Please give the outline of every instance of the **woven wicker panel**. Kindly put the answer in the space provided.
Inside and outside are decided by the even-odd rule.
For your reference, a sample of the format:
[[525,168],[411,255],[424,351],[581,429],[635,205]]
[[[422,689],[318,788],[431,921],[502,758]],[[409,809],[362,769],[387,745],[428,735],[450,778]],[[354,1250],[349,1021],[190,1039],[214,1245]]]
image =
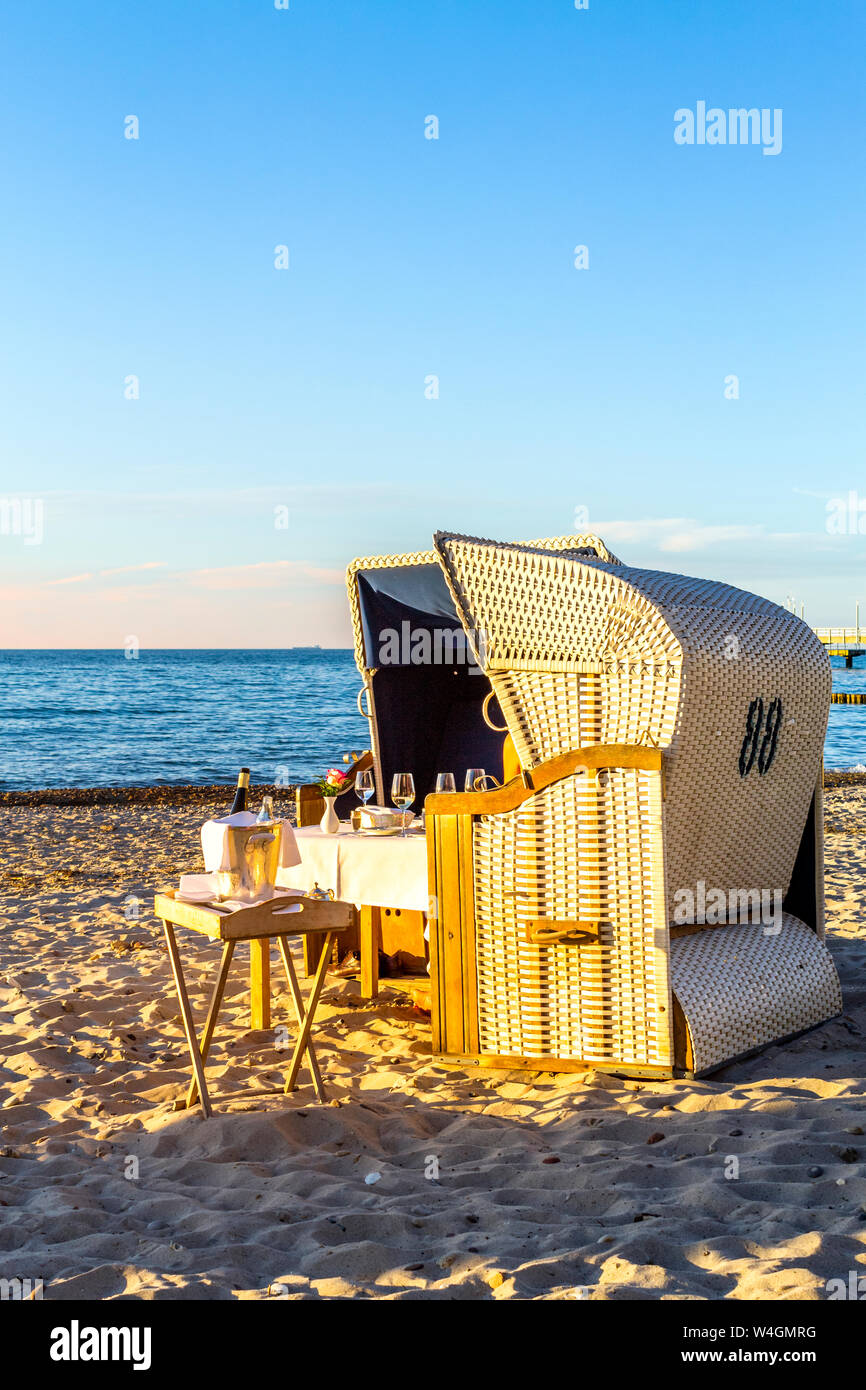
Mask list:
[[829,953],[810,928],[786,913],[779,934],[768,935],[762,926],[747,924],[708,929],[671,941],[671,985],[687,1019],[693,1043],[695,1072],[711,1071],[732,1058],[818,1024],[838,1014],[843,1006],[838,977]]
[[638,572],[599,560],[525,546],[503,545],[466,538],[436,535],[435,542],[459,614],[469,635],[481,633],[485,649],[479,653],[486,670],[603,671],[605,662],[660,665],[681,660],[679,645],[657,606],[625,577]]
[[[723,888],[787,890],[821,763],[830,693],[829,661],[808,627],[778,609],[775,624],[756,612],[703,614],[699,631],[688,634],[689,653],[683,671],[679,720],[666,760],[668,882],[672,903],[677,890],[700,881]],[[781,699],[782,717],[774,759],[763,775],[756,762],[747,775],[741,775],[739,761],[746,732],[749,707],[754,698]],[[723,650],[732,637],[738,641],[739,657],[727,659]]]
[[[486,1053],[654,1065],[670,1064],[670,1012],[661,823],[660,779],[657,774],[622,769],[596,778],[587,775],[565,779],[531,798],[512,813],[478,819],[474,830],[477,962],[480,1050]],[[526,942],[526,922],[537,917],[559,920],[602,920],[599,944],[538,946]]]
[[679,706],[680,664],[611,663],[600,671],[584,675],[567,672],[509,671],[488,673],[523,767],[531,768],[560,752],[600,743],[644,744],[667,747],[673,739]]
[[[363,675],[368,669],[363,644],[363,636],[359,603],[355,578],[360,571],[388,568],[413,567],[440,563],[440,557],[436,550],[357,558],[347,567],[346,578],[348,597],[353,629],[356,663],[359,670]],[[618,559],[604,544],[600,538],[589,532],[579,535],[537,539],[526,543],[530,548],[549,551],[594,554],[609,564],[619,565]]]
[[[693,888],[699,880],[728,892],[733,888],[786,891],[820,767],[828,713],[831,678],[828,656],[809,627],[792,614],[765,599],[722,584],[651,571],[628,570],[629,578],[662,609],[681,645],[684,657],[678,721],[666,760],[666,826],[668,885],[671,904],[679,888]],[[774,759],[765,775],[755,766],[743,777],[739,764],[750,704],[754,698],[780,699],[783,713]]]

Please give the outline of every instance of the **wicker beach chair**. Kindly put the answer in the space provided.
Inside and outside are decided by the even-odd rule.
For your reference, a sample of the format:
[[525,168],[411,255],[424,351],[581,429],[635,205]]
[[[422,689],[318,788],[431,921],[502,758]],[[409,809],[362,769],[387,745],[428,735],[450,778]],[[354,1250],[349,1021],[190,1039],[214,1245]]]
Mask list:
[[[436,550],[356,559],[346,571],[357,666],[364,681],[357,700],[359,712],[368,718],[378,803],[387,804],[394,772],[411,771],[415,779],[417,811],[434,787],[437,771],[453,771],[461,784],[467,767],[483,767],[498,782],[513,771],[517,760],[512,740],[507,735],[487,677],[475,662]],[[533,541],[531,545],[551,551],[568,551],[616,562],[598,536],[584,534]],[[425,930],[424,914],[403,909],[391,923],[391,950],[414,951]],[[297,812],[318,820],[306,799],[316,792],[302,788]],[[427,639],[428,651],[419,650]]]
[[[820,773],[830,689],[829,662],[809,627],[771,602],[720,583],[626,567],[591,536],[515,545],[437,534],[434,553],[356,562],[348,571],[359,661],[364,677],[379,786],[397,766],[419,769],[423,795],[446,748],[461,749],[470,765],[494,770],[490,702],[501,712],[497,749],[508,730],[521,775],[488,791],[427,796],[433,1036],[439,1055],[491,1064],[562,1070],[590,1066],[638,1075],[704,1074],[741,1055],[820,1024],[842,1008],[838,978],[824,943]],[[476,661],[471,673],[415,663],[376,665],[369,657],[383,623],[401,617],[411,627],[458,619]]]

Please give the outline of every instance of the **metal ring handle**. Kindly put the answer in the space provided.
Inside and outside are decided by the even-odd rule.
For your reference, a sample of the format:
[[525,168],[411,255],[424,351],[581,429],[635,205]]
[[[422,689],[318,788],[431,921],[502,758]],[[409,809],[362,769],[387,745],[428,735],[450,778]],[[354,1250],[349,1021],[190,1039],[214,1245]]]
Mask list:
[[488,713],[488,705],[491,699],[495,697],[495,692],[492,688],[485,697],[482,706],[482,715],[487,726],[495,732],[508,733],[508,728],[507,724],[501,727],[495,725],[491,720]]
[[[362,701],[365,694],[369,695],[369,688],[365,685],[361,687],[358,693],[356,702],[358,711],[361,716],[369,720],[373,718],[371,710],[364,710],[362,707]],[[368,702],[369,705],[369,697]]]

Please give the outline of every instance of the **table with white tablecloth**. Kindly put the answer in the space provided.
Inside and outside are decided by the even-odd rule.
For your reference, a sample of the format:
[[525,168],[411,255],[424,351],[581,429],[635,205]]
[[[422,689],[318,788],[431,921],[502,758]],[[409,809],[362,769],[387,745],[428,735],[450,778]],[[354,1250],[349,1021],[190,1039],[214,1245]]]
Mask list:
[[368,998],[376,994],[378,981],[378,953],[384,926],[391,927],[400,914],[427,914],[429,902],[426,838],[423,832],[413,831],[404,836],[398,834],[385,836],[353,831],[350,825],[341,825],[338,834],[326,834],[317,825],[295,830],[295,842],[302,861],[298,866],[278,869],[277,882],[279,886],[308,892],[318,885],[319,889],[333,891],[335,899],[354,904],[360,911],[361,993]]
[[336,899],[353,903],[426,912],[428,905],[426,838],[424,834],[413,831],[404,836],[397,834],[385,836],[353,831],[349,825],[342,825],[337,834],[325,834],[317,825],[295,830],[295,842],[301,861],[297,866],[278,869],[277,885],[309,891],[317,883],[320,888],[333,890]]

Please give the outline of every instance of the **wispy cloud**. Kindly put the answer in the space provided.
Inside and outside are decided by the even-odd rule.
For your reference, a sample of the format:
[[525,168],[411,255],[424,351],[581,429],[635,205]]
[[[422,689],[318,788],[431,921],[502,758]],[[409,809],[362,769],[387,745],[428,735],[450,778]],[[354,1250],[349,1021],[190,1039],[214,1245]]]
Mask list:
[[343,570],[323,568],[297,561],[280,560],[259,562],[248,564],[198,569],[188,574],[189,581],[196,586],[214,589],[253,588],[273,588],[288,580],[305,579],[328,584],[343,584],[345,576]]
[[106,577],[121,574],[152,570],[165,567],[166,562],[151,561],[135,565],[99,570],[99,577]]
[[148,571],[165,567],[165,562],[150,561],[138,564],[120,567],[101,569],[96,571],[86,572],[44,581],[49,586],[67,585],[86,582],[117,575]]
[[[119,575],[149,574],[156,570],[167,571],[167,562],[150,561],[132,565],[85,572],[43,581],[46,587],[91,584],[102,597],[122,596],[138,592],[144,597],[154,593],[180,593],[184,588],[211,589],[283,589],[287,584],[302,581],[329,586],[342,585],[346,575],[342,568],[331,568],[300,561],[274,560],[232,565],[169,571],[160,575],[158,583],[147,586],[103,586],[100,581]],[[16,592],[23,593],[26,587],[16,587]]]
[[692,518],[675,517],[628,520],[593,521],[591,528],[614,546],[620,543],[647,544],[662,552],[677,553],[704,551],[716,546],[743,543],[791,542],[801,538],[795,533],[769,532],[763,524],[708,524]]
[[205,484],[199,487],[147,491],[46,489],[40,495],[53,516],[105,515],[170,517],[181,521],[215,515],[271,512],[276,505],[288,506],[290,514],[305,515],[356,513],[368,509],[378,513],[384,509],[394,511],[435,494],[428,485],[401,484],[385,481],[368,480],[341,482],[279,483],[239,488]]

